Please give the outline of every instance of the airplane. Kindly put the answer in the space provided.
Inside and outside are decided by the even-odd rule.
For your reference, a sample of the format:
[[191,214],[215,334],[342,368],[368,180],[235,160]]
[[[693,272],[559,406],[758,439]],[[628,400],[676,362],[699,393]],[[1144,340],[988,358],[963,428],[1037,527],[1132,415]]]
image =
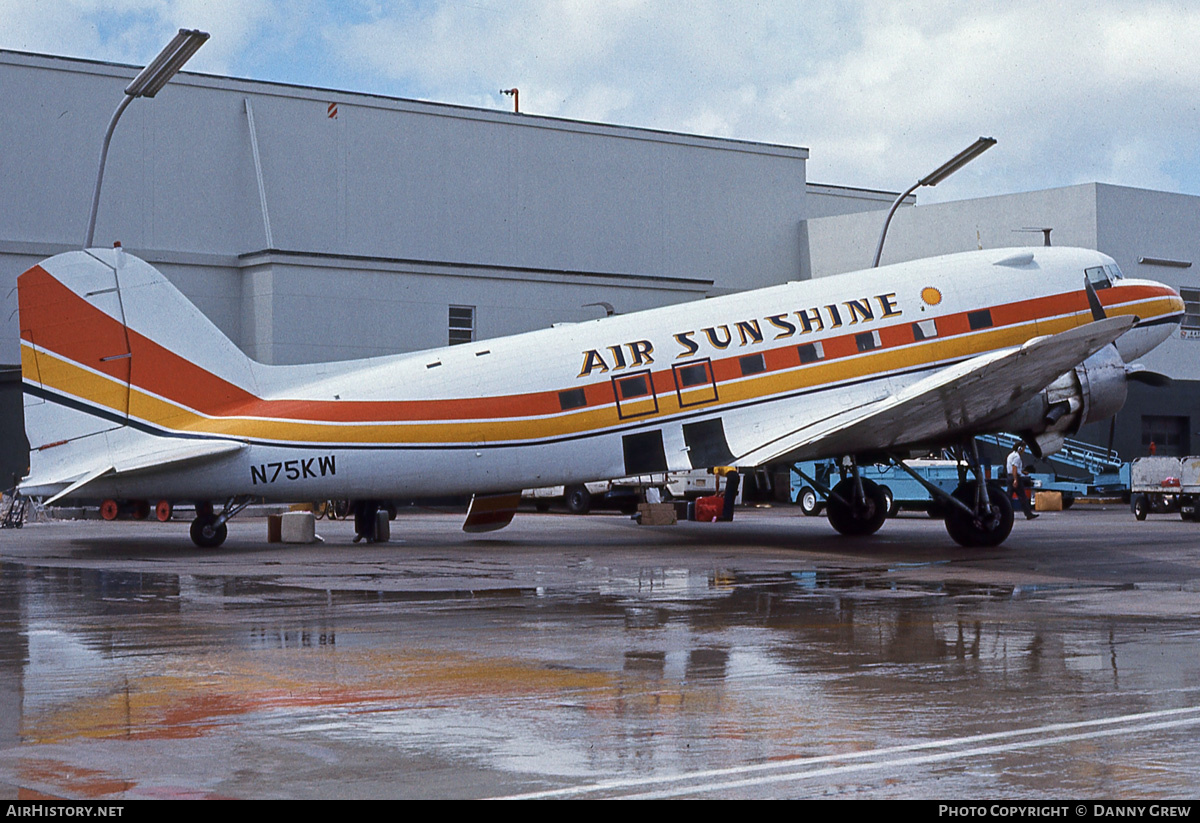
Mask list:
[[[360,360],[299,365],[266,365],[250,359],[151,265],[119,248],[69,251],[38,263],[18,278],[25,421],[32,461],[19,493],[52,502],[70,497],[195,500],[191,537],[199,547],[218,547],[227,535],[226,522],[252,500],[358,500],[357,532],[370,540],[374,513],[383,500],[473,494],[464,530],[487,531],[510,523],[522,489],[658,472],[718,467],[750,468],[832,456],[844,458],[845,477],[827,492],[829,521],[843,535],[869,535],[880,529],[888,507],[878,486],[857,473],[858,462],[890,459],[902,467],[910,455],[973,442],[974,435],[1004,430],[1020,433],[1038,456],[1051,453],[1083,424],[1112,416],[1123,405],[1129,380],[1164,381],[1133,362],[1169,337],[1183,318],[1184,305],[1176,290],[1157,282],[1124,278],[1113,259],[1095,251],[1061,247],[1011,248],[953,254],[447,347]],[[1013,505],[1004,490],[988,482],[975,454],[973,472],[953,494],[930,489],[945,506],[947,532],[961,546],[997,546],[1013,529]]]

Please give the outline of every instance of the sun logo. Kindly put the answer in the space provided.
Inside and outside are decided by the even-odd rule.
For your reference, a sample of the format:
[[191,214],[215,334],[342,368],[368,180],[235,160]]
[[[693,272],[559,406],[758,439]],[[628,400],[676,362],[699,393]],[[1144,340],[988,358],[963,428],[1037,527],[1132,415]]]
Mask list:
[[933,287],[925,287],[920,294],[922,299],[928,306],[937,306],[942,300],[942,295],[939,290]]

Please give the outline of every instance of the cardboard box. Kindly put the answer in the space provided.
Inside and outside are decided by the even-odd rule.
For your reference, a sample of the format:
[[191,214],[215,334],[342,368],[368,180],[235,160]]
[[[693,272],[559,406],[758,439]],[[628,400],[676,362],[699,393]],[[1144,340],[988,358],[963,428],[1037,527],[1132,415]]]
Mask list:
[[1035,498],[1035,510],[1039,512],[1054,511],[1062,511],[1062,493],[1055,491],[1037,491]]
[[639,525],[674,525],[678,522],[675,507],[672,503],[662,503],[652,504],[644,503],[638,505]]

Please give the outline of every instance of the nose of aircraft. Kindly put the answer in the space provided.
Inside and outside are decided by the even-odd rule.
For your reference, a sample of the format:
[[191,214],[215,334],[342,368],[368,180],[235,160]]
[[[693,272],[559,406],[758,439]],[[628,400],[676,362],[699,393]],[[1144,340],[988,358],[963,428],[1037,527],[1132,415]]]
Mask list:
[[1158,346],[1174,333],[1182,321],[1185,313],[1185,304],[1178,291],[1169,285],[1149,280],[1125,279],[1115,287],[1117,302],[1124,310],[1118,313],[1132,313],[1138,317],[1139,323],[1117,341],[1117,347],[1126,363],[1140,357]]

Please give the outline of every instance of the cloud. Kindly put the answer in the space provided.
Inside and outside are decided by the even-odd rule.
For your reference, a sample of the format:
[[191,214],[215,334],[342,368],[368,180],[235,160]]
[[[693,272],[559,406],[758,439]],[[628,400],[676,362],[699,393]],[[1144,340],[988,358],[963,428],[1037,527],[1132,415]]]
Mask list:
[[891,0],[728,3],[711,0],[506,0],[384,2],[153,0],[66,0],[54,4],[0,0],[0,46],[137,63],[146,62],[178,27],[202,27],[214,34],[188,69],[506,109],[512,104],[498,90],[519,87],[523,112],[809,147],[809,178],[821,182],[900,190],[981,135],[997,137],[1000,145],[942,185],[921,193],[924,202],[1092,181],[1180,190],[1199,185],[1196,99],[1200,99],[1200,54],[1191,43],[1200,27],[1200,11],[1183,2],[1013,0],[965,5],[951,0]]

